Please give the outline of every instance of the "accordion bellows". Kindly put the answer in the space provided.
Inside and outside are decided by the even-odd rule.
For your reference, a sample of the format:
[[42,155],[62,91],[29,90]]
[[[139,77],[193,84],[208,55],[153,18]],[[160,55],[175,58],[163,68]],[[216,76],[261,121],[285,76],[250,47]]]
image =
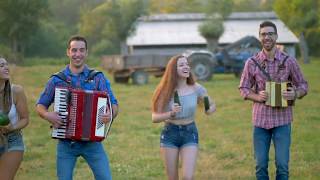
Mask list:
[[267,81],[265,85],[265,89],[268,94],[268,98],[265,104],[272,107],[283,107],[292,106],[294,102],[284,99],[282,95],[282,91],[287,90],[287,88],[291,86],[291,84],[287,82],[283,82],[279,83],[270,81]]
[[110,100],[108,95],[104,92],[100,91],[90,91],[78,89],[60,88],[57,87],[55,90],[55,100],[54,111],[58,112],[63,121],[63,125],[58,128],[54,128],[52,132],[52,138],[67,139],[85,141],[102,141],[105,137],[108,130],[111,124],[107,125],[103,123],[100,116],[108,111],[112,113]]

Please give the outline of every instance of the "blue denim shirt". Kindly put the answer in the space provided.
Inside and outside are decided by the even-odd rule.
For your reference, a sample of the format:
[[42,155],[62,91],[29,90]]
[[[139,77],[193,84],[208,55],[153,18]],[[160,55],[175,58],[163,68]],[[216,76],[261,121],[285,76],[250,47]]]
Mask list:
[[[70,79],[71,85],[72,87],[80,89],[89,90],[106,91],[109,95],[110,96],[111,104],[118,104],[117,100],[113,94],[109,80],[101,73],[99,73],[94,77],[93,81],[85,81],[87,78],[89,74],[89,69],[87,65],[85,65],[84,69],[81,73],[77,74],[73,74],[69,68],[68,64],[65,69],[62,71],[66,76],[69,81]],[[53,76],[48,81],[44,90],[41,94],[39,99],[38,100],[37,104],[39,104],[43,105],[48,108],[54,101],[55,87],[59,86],[60,87],[66,87],[70,86],[64,81],[57,77]]]

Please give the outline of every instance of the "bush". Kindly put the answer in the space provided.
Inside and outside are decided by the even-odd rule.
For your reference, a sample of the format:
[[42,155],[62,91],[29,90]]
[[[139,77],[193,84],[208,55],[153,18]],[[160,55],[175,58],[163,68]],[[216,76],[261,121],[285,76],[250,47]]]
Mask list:
[[209,17],[208,20],[204,21],[199,27],[199,31],[201,35],[207,39],[212,39],[210,38],[217,39],[218,39],[224,31],[223,21],[222,18],[218,17]]
[[320,28],[311,28],[313,29],[308,29],[305,35],[306,39],[307,42],[309,47],[309,51],[310,55],[314,56],[318,56],[319,58],[320,54],[320,51],[318,49],[320,46]]
[[11,51],[11,49],[9,47],[2,44],[0,44],[0,56],[5,58],[9,63],[16,64],[18,63],[19,65],[22,61],[23,63],[23,56],[19,54],[18,55],[14,55]]
[[[32,58],[26,58],[21,65],[24,66],[28,66],[45,65],[65,65],[69,64],[69,60],[68,57],[62,58],[47,58],[36,57]],[[93,56],[89,56],[88,58],[87,56],[86,63],[91,67],[95,67],[100,66],[100,58],[98,57]]]

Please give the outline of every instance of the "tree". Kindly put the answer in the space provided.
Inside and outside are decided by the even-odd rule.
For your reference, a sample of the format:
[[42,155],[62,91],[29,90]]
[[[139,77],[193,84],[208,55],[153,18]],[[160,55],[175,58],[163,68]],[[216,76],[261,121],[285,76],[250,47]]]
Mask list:
[[223,34],[224,30],[223,21],[231,12],[232,10],[233,2],[229,0],[211,0],[213,1],[208,1],[206,5],[205,3],[207,18],[201,25],[200,23],[199,30],[200,34],[206,39],[208,48],[211,52],[217,50],[219,37]]
[[220,14],[224,20],[232,11],[234,6],[234,5],[233,1],[229,0],[208,0],[205,4],[204,2],[205,11],[207,15],[216,14]]
[[92,9],[97,6],[105,2],[105,0],[57,0],[48,0],[48,18],[41,19],[39,26],[37,29],[29,39],[25,45],[25,56],[28,57],[65,57],[66,41],[72,35],[79,33],[79,28],[80,12],[84,11],[88,9]]
[[[93,52],[97,54],[102,54],[107,52],[110,53],[120,53],[120,47],[125,48],[125,41],[128,36],[135,31],[135,23],[138,17],[146,13],[145,12],[146,0],[134,0],[130,1],[124,0],[112,0],[104,3],[91,10],[88,10],[83,13],[81,17],[80,30],[81,33],[87,36],[91,43],[95,45],[91,48],[93,48]],[[118,48],[113,47],[117,45]]]
[[33,34],[39,26],[39,22],[41,18],[45,17],[48,8],[48,4],[46,0],[27,0],[29,1],[21,0],[0,0],[0,35],[8,42],[12,52],[14,56],[13,57],[16,62],[20,54],[23,58],[25,47],[25,45],[28,40]]
[[205,38],[207,42],[208,50],[212,51],[213,52],[217,49],[218,45],[218,40],[224,31],[223,21],[222,17],[217,14],[216,16],[211,16],[206,19],[201,25],[200,23],[199,30],[200,34]]
[[65,57],[66,42],[66,38],[67,40],[71,34],[70,33],[70,29],[66,28],[65,24],[62,22],[58,22],[54,20],[50,19],[51,20],[44,20],[40,21],[40,23],[39,27],[35,33],[31,36],[26,44],[25,56],[28,57]]
[[72,34],[78,33],[79,32],[79,28],[78,26],[80,21],[81,15],[87,12],[104,3],[105,3],[105,0],[57,0],[48,0],[49,2],[49,8],[52,15],[52,19],[49,21],[60,24],[66,24],[64,25],[68,27],[64,29],[67,30]]
[[[307,45],[311,47],[312,52],[316,54],[319,46],[320,46],[319,39],[314,38],[320,36],[320,27],[319,2],[314,0],[277,0],[274,4],[274,9],[278,15],[280,19],[282,19],[295,34],[299,36],[300,41],[301,45],[300,48],[301,54],[304,58],[304,62],[308,62],[308,49]],[[304,41],[308,40],[307,43]]]
[[207,7],[204,5],[209,3],[207,2],[211,0],[160,0],[162,1],[156,0],[150,0],[149,5],[149,11],[152,13],[195,13],[204,12],[205,7]]
[[[127,51],[126,40],[135,30],[135,23],[138,18],[143,14],[145,9],[143,0],[127,1],[125,0],[121,1],[113,0],[112,2],[112,6],[111,11],[108,12],[107,16],[108,16],[111,23],[111,27],[113,27],[116,35],[120,42],[121,52],[123,54],[129,53]],[[109,33],[108,30],[105,32]]]
[[234,5],[233,8],[234,11],[239,12],[257,11],[271,11],[273,3],[276,0],[233,0]]

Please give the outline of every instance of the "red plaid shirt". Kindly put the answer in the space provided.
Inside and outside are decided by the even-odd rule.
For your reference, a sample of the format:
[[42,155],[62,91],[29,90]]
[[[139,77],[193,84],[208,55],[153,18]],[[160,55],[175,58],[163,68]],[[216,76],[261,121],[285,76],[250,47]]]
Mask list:
[[[259,63],[261,67],[265,69],[268,74],[270,74],[272,81],[279,82],[283,82],[288,81],[288,78],[291,77],[291,81],[295,89],[303,90],[306,94],[308,90],[308,85],[302,74],[296,59],[290,57],[285,61],[284,66],[280,66],[287,55],[279,50],[277,48],[274,61],[267,60],[265,53],[261,51],[256,55],[252,57]],[[252,112],[252,119],[254,126],[263,128],[268,129],[291,123],[293,119],[291,106],[287,107],[274,107],[266,106],[264,103],[254,102]],[[241,96],[245,99],[250,92],[258,93],[260,91],[265,90],[265,82],[267,78],[259,68],[255,64],[252,59],[246,61],[241,78],[239,88]]]

